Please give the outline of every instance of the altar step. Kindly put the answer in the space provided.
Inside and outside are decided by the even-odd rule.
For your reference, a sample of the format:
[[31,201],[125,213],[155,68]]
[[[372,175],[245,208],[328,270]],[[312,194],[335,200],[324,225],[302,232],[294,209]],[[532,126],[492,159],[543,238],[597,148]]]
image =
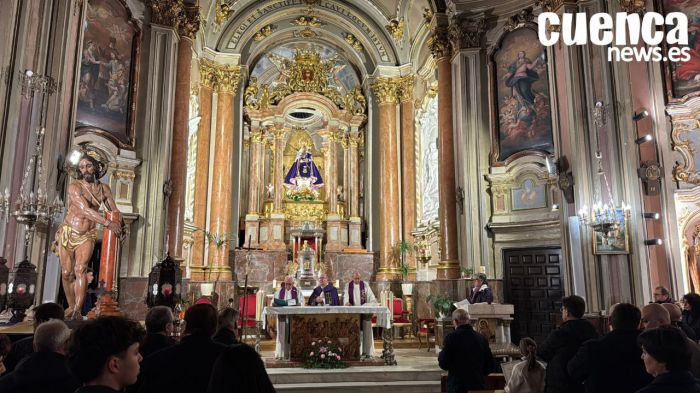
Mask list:
[[344,369],[327,370],[294,368],[268,368],[267,370],[273,384],[278,392],[307,392],[311,393],[331,391],[336,392],[359,393],[425,393],[440,392],[440,381],[443,371],[439,369],[434,355],[432,356],[409,357],[397,356],[398,366],[378,366],[352,367]]

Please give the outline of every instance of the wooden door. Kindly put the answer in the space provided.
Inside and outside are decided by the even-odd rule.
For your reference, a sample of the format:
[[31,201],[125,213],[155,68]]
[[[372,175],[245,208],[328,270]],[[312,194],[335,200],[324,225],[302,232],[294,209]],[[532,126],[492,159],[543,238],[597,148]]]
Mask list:
[[514,305],[514,320],[511,326],[511,332],[512,342],[517,345],[521,337],[531,337],[538,343],[542,343],[553,328],[553,316],[561,312],[561,299],[564,293],[560,248],[528,248],[526,249],[510,249],[504,250],[504,288],[505,302]]

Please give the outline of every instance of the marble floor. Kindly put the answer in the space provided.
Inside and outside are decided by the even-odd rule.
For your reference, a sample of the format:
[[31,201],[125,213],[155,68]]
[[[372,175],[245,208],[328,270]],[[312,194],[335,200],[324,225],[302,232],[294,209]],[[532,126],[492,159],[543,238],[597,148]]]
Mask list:
[[[268,373],[278,392],[317,392],[326,391],[356,393],[372,393],[377,392],[388,393],[397,392],[406,393],[421,392],[425,393],[440,392],[440,378],[443,372],[438,366],[436,352],[432,351],[412,349],[395,349],[396,366],[374,366],[352,367],[346,369],[326,370],[295,368],[268,368]],[[273,357],[273,351],[262,351],[263,358]]]

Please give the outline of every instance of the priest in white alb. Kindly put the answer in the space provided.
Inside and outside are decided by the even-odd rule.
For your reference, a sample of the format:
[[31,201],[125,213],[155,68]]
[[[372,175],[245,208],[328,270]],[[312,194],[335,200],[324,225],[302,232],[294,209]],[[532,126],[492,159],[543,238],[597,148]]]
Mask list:
[[[345,306],[351,306],[375,305],[378,303],[368,283],[362,280],[360,273],[356,271],[353,273],[352,280],[346,284],[344,292]],[[362,344],[361,353],[373,357],[375,353],[373,342],[373,336],[371,324],[371,320],[368,315],[364,315],[361,323],[362,331]],[[369,343],[368,347],[368,351],[365,351],[365,343]]]
[[353,272],[352,281],[346,284],[344,292],[345,306],[358,306],[366,304],[377,304],[377,301],[368,283],[362,280],[359,272]]

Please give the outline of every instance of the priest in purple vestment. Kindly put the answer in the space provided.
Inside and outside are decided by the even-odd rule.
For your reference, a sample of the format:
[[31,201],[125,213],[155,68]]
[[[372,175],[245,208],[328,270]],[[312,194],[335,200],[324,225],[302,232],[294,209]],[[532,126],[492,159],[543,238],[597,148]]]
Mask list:
[[346,301],[346,306],[360,306],[368,303],[376,305],[377,301],[368,283],[362,280],[359,272],[354,272],[352,278],[354,279],[345,285],[344,298]]
[[289,275],[284,278],[284,285],[276,293],[274,299],[274,304],[279,305],[298,306],[304,304],[304,299],[303,295],[294,284],[294,278]]
[[328,278],[326,274],[322,273],[319,277],[319,286],[317,286],[309,297],[308,305],[320,305],[339,306],[340,304],[338,293],[337,289],[333,285],[328,282]]

